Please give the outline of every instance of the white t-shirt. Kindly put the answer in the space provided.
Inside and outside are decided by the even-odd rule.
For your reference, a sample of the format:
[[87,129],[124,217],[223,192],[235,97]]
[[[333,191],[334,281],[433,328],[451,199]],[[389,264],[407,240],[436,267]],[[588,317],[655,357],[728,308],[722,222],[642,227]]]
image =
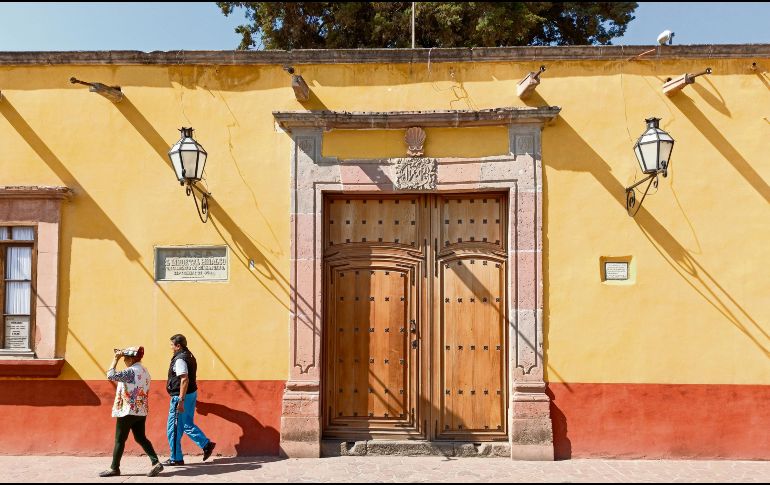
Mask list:
[[177,376],[185,375],[188,374],[188,367],[186,362],[182,359],[179,359],[175,361],[174,366],[174,371]]

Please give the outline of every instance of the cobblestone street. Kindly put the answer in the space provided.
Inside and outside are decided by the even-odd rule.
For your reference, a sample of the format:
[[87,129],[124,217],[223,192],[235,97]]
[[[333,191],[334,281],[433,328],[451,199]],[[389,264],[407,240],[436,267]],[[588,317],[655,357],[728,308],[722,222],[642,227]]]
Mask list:
[[516,462],[505,459],[423,457],[346,457],[300,460],[296,459],[283,460],[276,458],[217,458],[202,464],[200,456],[191,457],[186,466],[165,469],[158,478],[149,478],[144,475],[149,469],[149,460],[145,457],[124,457],[121,467],[122,476],[103,479],[96,475],[108,467],[109,457],[21,456],[0,456],[0,482],[131,482],[150,481],[173,482],[396,482],[702,482],[710,483],[729,482],[770,482],[770,462],[730,461],[593,460],[575,460],[551,462]]

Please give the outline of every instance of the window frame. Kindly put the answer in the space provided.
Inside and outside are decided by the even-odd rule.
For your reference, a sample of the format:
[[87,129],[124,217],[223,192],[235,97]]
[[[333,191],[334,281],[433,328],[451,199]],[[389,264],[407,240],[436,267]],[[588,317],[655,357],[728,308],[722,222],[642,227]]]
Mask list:
[[[36,325],[37,291],[38,244],[39,240],[38,233],[38,223],[30,221],[1,221],[0,227],[7,227],[10,234],[13,227],[28,227],[33,229],[33,241],[7,240],[0,240],[0,249],[2,253],[0,257],[0,271],[2,271],[0,283],[0,303],[3,309],[2,316],[3,329],[0,338],[0,357],[8,356],[15,357],[36,357],[35,340]],[[7,281],[16,281],[6,279],[7,251],[8,247],[28,247],[32,248],[31,260],[30,289],[29,332],[28,337],[29,349],[5,349],[6,316],[24,316],[26,315],[6,314]]]

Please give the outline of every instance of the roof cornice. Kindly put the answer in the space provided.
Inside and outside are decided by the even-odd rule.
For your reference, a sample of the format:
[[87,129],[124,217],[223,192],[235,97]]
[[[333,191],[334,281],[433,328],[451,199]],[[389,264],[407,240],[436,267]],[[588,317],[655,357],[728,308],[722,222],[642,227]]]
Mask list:
[[666,59],[766,58],[770,58],[770,44],[732,44],[724,45],[624,46],[620,45],[600,46],[543,46],[476,48],[388,49],[357,49],[234,51],[158,51],[152,52],[126,51],[40,51],[0,52],[0,66],[32,65],[270,65],[329,64],[390,63],[538,61],[555,60],[608,60],[629,59],[651,49],[656,50],[640,60]]

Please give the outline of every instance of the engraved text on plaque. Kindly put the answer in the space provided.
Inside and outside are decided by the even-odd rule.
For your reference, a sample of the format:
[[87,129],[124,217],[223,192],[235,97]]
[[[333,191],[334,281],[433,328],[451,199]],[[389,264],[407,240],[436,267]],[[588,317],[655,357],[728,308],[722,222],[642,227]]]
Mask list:
[[627,262],[605,262],[605,280],[629,280],[628,264]]
[[199,247],[156,247],[156,281],[228,281],[228,260],[227,247],[223,246]]

